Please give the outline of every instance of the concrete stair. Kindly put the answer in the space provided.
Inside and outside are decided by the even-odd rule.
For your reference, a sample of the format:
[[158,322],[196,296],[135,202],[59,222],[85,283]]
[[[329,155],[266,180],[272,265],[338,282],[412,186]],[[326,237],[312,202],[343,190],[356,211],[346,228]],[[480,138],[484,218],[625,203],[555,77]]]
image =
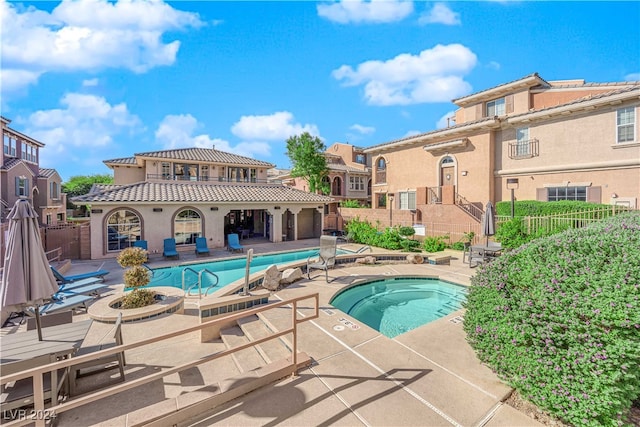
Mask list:
[[[248,372],[265,366],[268,364],[287,358],[291,356],[291,351],[286,342],[280,339],[274,339],[258,345],[235,353],[232,356],[233,361],[240,372]],[[272,335],[276,330],[273,326],[269,326],[257,316],[249,316],[238,321],[236,325],[222,329],[220,335],[222,340],[228,348],[232,348]]]

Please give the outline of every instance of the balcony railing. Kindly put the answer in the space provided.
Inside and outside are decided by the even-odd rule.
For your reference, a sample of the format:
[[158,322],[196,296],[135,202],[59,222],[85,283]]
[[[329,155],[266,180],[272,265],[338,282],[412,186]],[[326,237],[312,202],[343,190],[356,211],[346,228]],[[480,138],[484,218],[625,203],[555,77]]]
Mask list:
[[514,159],[522,159],[535,157],[539,155],[539,143],[538,139],[534,138],[529,140],[523,141],[513,142],[509,143],[509,158]]
[[442,187],[428,187],[427,190],[427,204],[441,204],[442,202]]
[[271,184],[282,185],[282,180],[271,180],[252,178],[242,178],[234,179],[223,177],[197,176],[161,174],[147,174],[147,180],[176,181],[203,182],[214,183],[219,182],[245,184]]

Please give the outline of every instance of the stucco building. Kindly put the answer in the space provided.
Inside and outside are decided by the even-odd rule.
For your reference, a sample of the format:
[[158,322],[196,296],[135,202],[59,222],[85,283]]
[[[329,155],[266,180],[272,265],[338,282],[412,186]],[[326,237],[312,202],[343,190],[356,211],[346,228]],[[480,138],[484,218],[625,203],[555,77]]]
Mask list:
[[267,178],[267,170],[274,167],[270,163],[217,150],[201,148],[180,149],[138,153],[131,157],[107,160],[103,162],[114,171],[114,185],[95,185],[90,193],[73,199],[74,204],[91,204],[92,258],[113,257],[122,249],[137,240],[146,240],[151,253],[162,253],[164,238],[175,238],[179,251],[194,251],[195,237],[206,237],[209,248],[225,247],[227,234],[238,233],[241,237],[258,236],[273,242],[318,237],[322,234],[324,205],[332,201],[330,197],[310,193],[286,186],[279,181]]
[[61,188],[62,179],[55,169],[45,168],[40,168],[40,150],[46,145],[41,142],[9,127],[10,120],[1,116],[3,148],[0,160],[0,220],[4,222],[9,211],[18,199],[25,198],[30,201],[38,213],[40,223],[44,225],[55,225],[66,220],[66,195]]
[[398,214],[411,211],[414,222],[431,221],[459,223],[479,221],[486,202],[510,200],[512,188],[517,200],[579,200],[599,203],[624,205],[637,209],[640,196],[640,140],[638,135],[640,96],[640,82],[600,83],[587,83],[582,80],[546,81],[537,73],[454,100],[456,110],[454,124],[446,128],[388,142],[364,149],[364,153],[371,156],[373,166],[372,209],[393,210]]

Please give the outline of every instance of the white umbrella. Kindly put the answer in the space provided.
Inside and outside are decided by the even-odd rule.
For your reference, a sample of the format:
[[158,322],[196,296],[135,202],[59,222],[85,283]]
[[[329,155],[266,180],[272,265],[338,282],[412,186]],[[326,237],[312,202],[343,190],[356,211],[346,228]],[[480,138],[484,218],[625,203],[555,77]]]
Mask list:
[[49,265],[42,243],[37,219],[38,215],[27,199],[19,199],[8,214],[9,228],[2,280],[0,287],[0,301],[2,308],[12,311],[24,311],[27,306],[35,306],[35,314],[39,340],[42,340],[42,335],[39,310],[39,305],[48,300],[57,292],[58,286]]
[[493,205],[491,201],[489,201],[486,206],[485,213],[483,217],[482,226],[483,235],[486,236],[486,245],[488,245],[489,236],[495,235],[495,213]]

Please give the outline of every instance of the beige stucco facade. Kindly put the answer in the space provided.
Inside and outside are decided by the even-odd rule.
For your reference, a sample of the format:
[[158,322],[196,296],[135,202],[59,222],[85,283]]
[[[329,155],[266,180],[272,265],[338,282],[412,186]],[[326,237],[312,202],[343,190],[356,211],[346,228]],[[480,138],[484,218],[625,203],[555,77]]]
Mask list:
[[[534,74],[524,78],[455,100],[457,107],[455,124],[447,128],[374,146],[364,150],[372,159],[374,181],[372,187],[374,208],[390,210],[389,196],[393,196],[393,210],[415,210],[418,217],[425,221],[435,212],[431,204],[449,205],[451,216],[467,202],[481,209],[488,202],[510,200],[512,186],[517,200],[552,200],[564,197],[599,203],[620,204],[638,209],[640,200],[640,140],[638,134],[640,123],[640,82],[585,84],[582,80],[549,82]],[[507,186],[507,179],[519,181]]]

